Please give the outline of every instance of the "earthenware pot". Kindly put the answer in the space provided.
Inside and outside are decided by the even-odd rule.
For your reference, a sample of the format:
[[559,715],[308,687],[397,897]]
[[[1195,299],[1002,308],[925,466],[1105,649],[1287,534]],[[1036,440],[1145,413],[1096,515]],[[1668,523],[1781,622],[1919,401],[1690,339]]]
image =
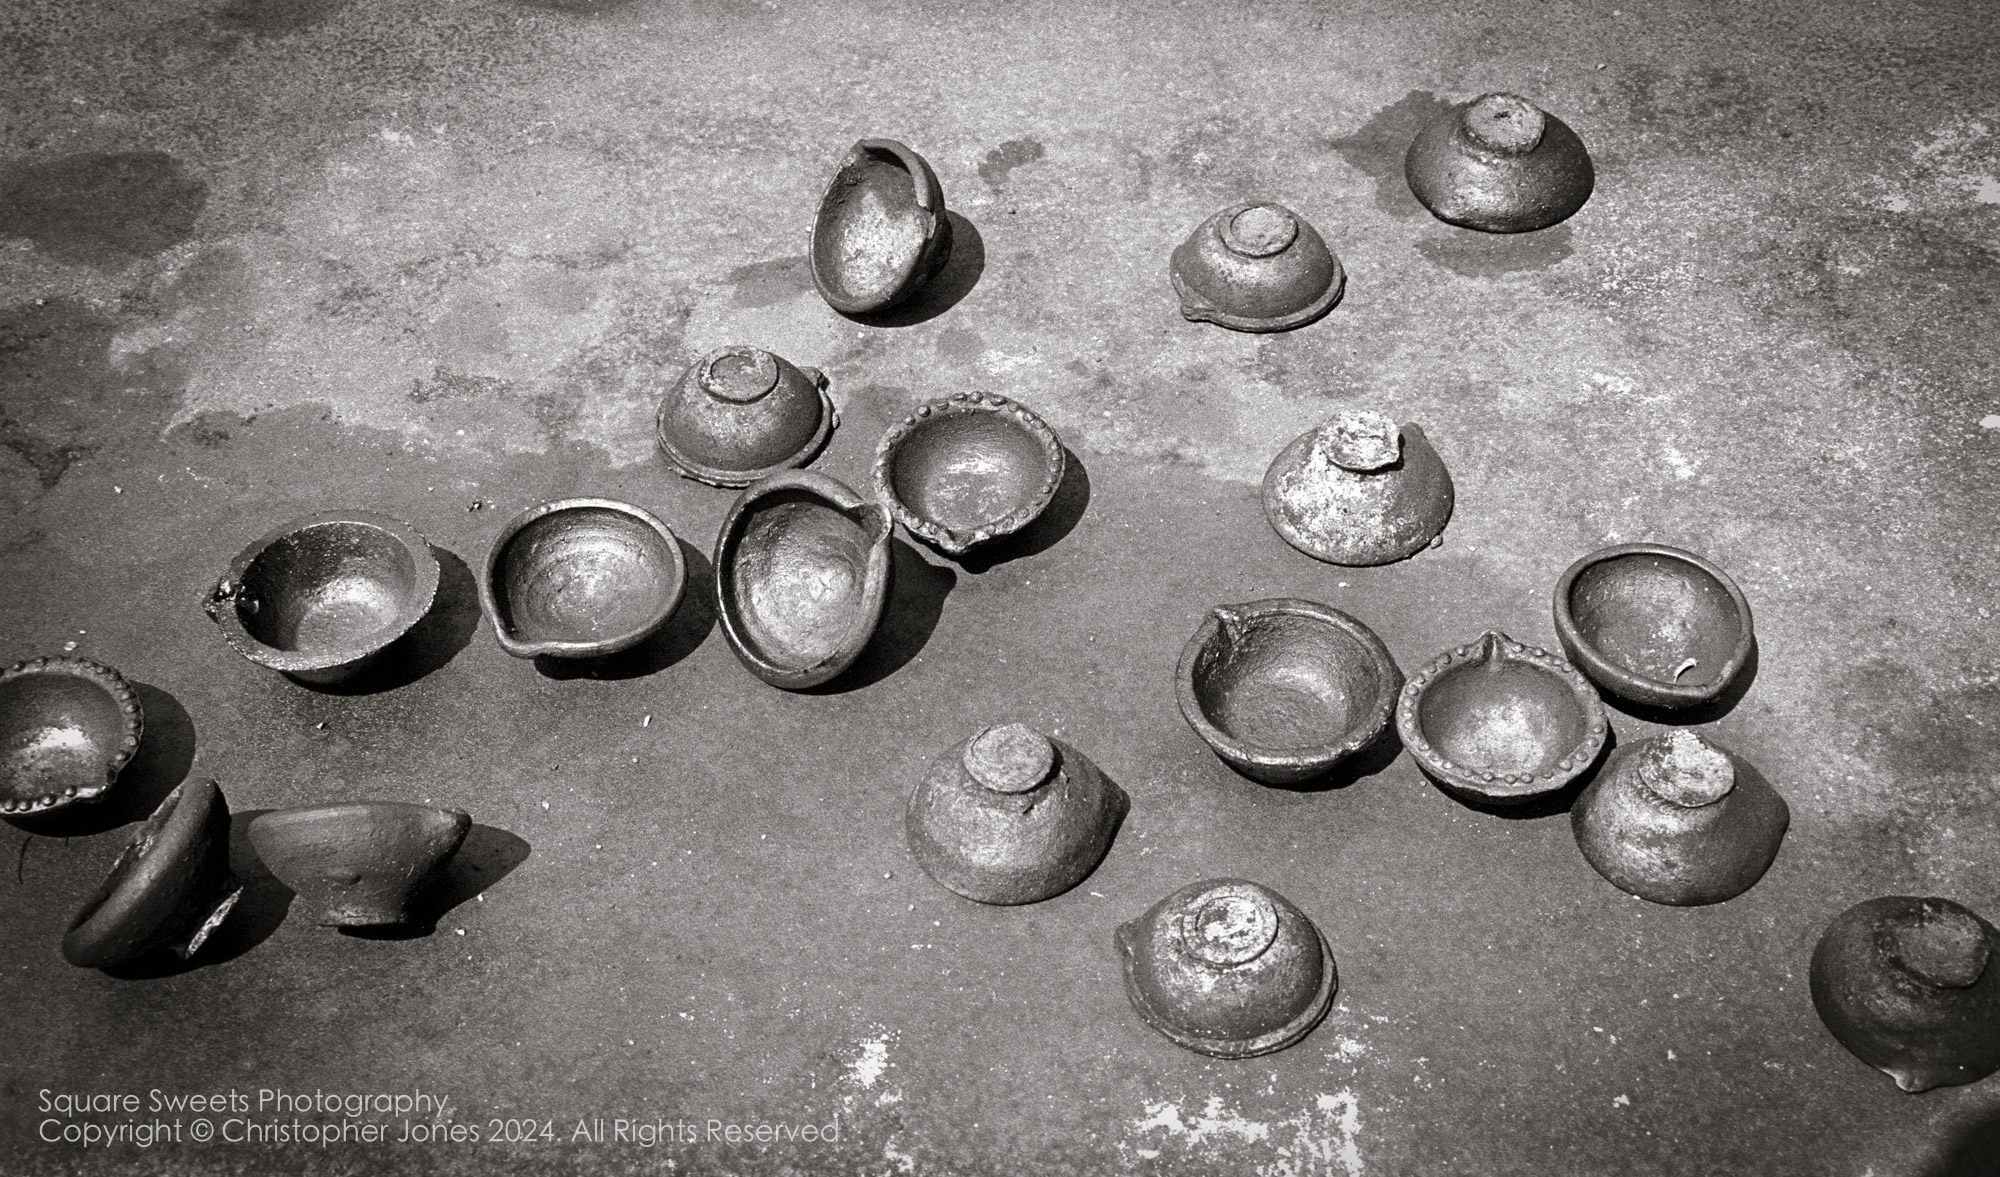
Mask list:
[[1526,646],[1491,630],[1475,642],[1443,653],[1409,680],[1398,701],[1397,720],[1401,740],[1423,770],[1452,793],[1491,805],[1514,805],[1563,788],[1592,766],[1605,746],[1609,725],[1603,708],[1589,682],[1569,664],[1540,648]]
[[776,472],[806,465],[819,453],[839,420],[819,369],[798,367],[771,352],[750,346],[732,345],[713,350],[687,369],[663,399],[656,415],[656,440],[670,464],[686,477],[720,487],[741,487]]
[[1267,1054],[1293,1044],[1311,1031],[1330,1009],[1338,984],[1332,952],[1311,920],[1279,893],[1251,881],[1220,877],[1184,886],[1117,931],[1115,941],[1123,960],[1128,997],[1143,1020],[1178,1045],[1203,1054],[1232,1059]]
[[1571,127],[1516,94],[1497,92],[1485,94],[1439,117],[1418,133],[1405,156],[1405,174],[1413,194],[1442,221],[1499,234],[1536,230],[1561,222],[1581,208],[1593,191],[1594,173],[1589,153]]
[[810,249],[811,269],[815,285],[831,308],[848,315],[885,311],[911,297],[942,268],[950,256],[952,233],[939,180],[925,159],[902,143],[888,139],[862,139],[854,145],[824,194],[815,220]]
[[138,749],[143,727],[142,709],[136,694],[116,670],[88,659],[48,656],[17,662],[0,673],[0,815],[21,816],[101,800]]
[[811,472],[793,471],[770,476],[746,489],[727,513],[718,534],[713,561],[718,612],[727,642],[750,671],[767,682],[789,689],[811,687],[833,678],[858,658],[880,622],[889,592],[891,522],[887,511],[833,478]]
[[628,503],[602,498],[575,498],[542,504],[525,510],[508,523],[489,551],[480,587],[484,605],[502,648],[515,657],[595,658],[615,653],[643,642],[666,625],[683,596],[686,579],[683,558],[673,532],[653,514]]
[[996,393],[966,392],[927,402],[887,432],[878,446],[873,478],[878,497],[909,532],[950,556],[1024,529],[1048,507],[1061,484],[1066,467],[1066,451],[1054,431],[1032,410]]
[[1446,467],[1417,424],[1399,426],[1387,416],[1370,410],[1344,411],[1296,438],[1277,455],[1265,474],[1262,493],[1266,517],[1278,534],[1296,549],[1321,561],[1348,566],[1380,565],[1405,558],[1432,544],[1445,528],[1455,505],[1455,489]]
[[320,911],[316,921],[324,926],[383,926],[410,923],[412,902],[441,874],[471,828],[471,818],[463,812],[412,804],[374,801],[298,808],[260,814],[249,826],[250,841],[268,870]]
[[1274,599],[1214,607],[1184,648],[1177,670],[1177,696],[1184,719],[1223,761],[1242,774],[1265,783],[1289,784],[1319,776],[1384,737],[1404,678],[1384,644],[1366,625],[1336,608],[1300,599]]
[[1715,700],[1746,666],[1755,642],[1750,605],[1727,572],[1699,555],[1662,544],[1634,543],[1603,548],[1578,560],[1565,571],[1554,593],[1554,622],[1562,647],[1577,666],[1605,692],[1632,703],[1676,711]]
[[407,524],[370,510],[322,512],[277,527],[241,551],[203,604],[230,644],[247,659],[306,683],[327,684],[350,678],[376,663],[391,644],[408,632],[430,609],[439,586],[439,565],[427,541]]
[[1690,731],[1678,730],[1614,750],[1601,773],[1582,791],[1570,813],[1578,847],[1594,869],[1620,889],[1657,903],[1686,906],[1719,903],[1746,891],[1761,878],[1777,854],[1790,820],[1788,805],[1753,766],[1735,754]]
[[97,891],[76,913],[60,946],[64,958],[78,967],[113,968],[161,948],[171,948],[184,959],[193,955],[224,920],[242,892],[229,864],[230,812],[218,785],[212,780],[183,783],[170,792],[123,849]]
[[1974,1082],[2000,1068],[2000,968],[1992,959],[2000,953],[2000,934],[1982,916],[1943,898],[1894,896],[1864,901],[1846,910],[1829,925],[1813,953],[1809,977],[1813,1002],[1825,1026],[1855,1056],[1889,1075],[1907,1092]]
[[930,767],[911,794],[906,811],[906,840],[915,859],[938,883],[965,897],[986,904],[1011,905],[1037,902],[1065,892],[1087,877],[1104,857],[1129,804],[1126,794],[1075,748],[1019,723],[988,727],[945,752]]
[[1266,202],[1244,202],[1225,208],[1204,221],[1172,254],[1169,273],[1186,318],[1248,332],[1274,332],[1304,326],[1327,314],[1342,297],[1345,279],[1344,268],[1312,225],[1284,206]]

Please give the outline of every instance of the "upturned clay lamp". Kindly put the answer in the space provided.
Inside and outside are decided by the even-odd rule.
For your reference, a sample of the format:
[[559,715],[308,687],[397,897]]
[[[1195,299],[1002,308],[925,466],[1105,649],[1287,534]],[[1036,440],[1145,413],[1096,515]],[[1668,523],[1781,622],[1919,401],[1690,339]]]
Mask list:
[[1062,442],[1043,419],[1025,406],[998,394],[970,392],[930,401],[888,431],[879,442],[873,477],[878,498],[911,534],[953,556],[1024,529],[1050,505],[1061,484],[1068,460]]
[[1827,929],[1813,953],[1809,977],[1813,1002],[1827,1029],[1856,1057],[1891,1076],[1903,1090],[1914,1093],[1940,1086],[1973,1083],[2000,1068],[2000,968],[1992,959],[2000,953],[2000,934],[1982,916],[1943,898],[1894,896],[1863,901],[1839,915]]
[[1184,718],[1214,753],[1238,772],[1268,784],[1290,784],[1318,777],[1385,736],[1404,678],[1384,644],[1365,624],[1338,609],[1300,599],[1273,599],[1214,608],[1184,648],[1177,671],[1177,696]]
[[116,670],[87,659],[51,656],[17,662],[0,673],[0,815],[24,816],[101,800],[137,751],[143,727],[143,713],[136,694]]
[[1567,786],[1595,763],[1606,742],[1609,726],[1603,707],[1588,681],[1568,663],[1540,648],[1524,645],[1491,630],[1475,642],[1447,651],[1412,677],[1404,687],[1397,706],[1398,731],[1404,745],[1425,772],[1451,793],[1489,805],[1514,806]]
[[95,894],[78,910],[60,946],[64,959],[79,967],[114,968],[165,947],[185,959],[192,956],[223,922],[242,892],[229,867],[230,810],[214,780],[184,783],[170,792],[121,852]]
[[1417,134],[1405,157],[1405,175],[1413,193],[1438,219],[1463,227],[1497,233],[1516,233],[1544,228],[1561,222],[1579,210],[1593,192],[1594,172],[1588,150],[1569,126],[1518,95],[1494,91],[1440,116]]
[[1014,905],[1038,902],[1069,890],[1091,873],[1102,860],[1129,805],[1127,795],[1076,749],[1019,723],[988,727],[948,750],[931,765],[909,798],[905,824],[908,846],[920,865],[940,884],[965,897],[985,904]]
[[1399,426],[1383,413],[1350,409],[1297,437],[1278,454],[1265,474],[1262,491],[1265,514],[1272,527],[1290,545],[1317,560],[1347,566],[1379,565],[1407,558],[1435,542],[1452,514],[1456,495],[1448,470],[1417,424]]
[[826,391],[827,379],[818,369],[798,367],[769,351],[734,344],[710,352],[686,370],[662,400],[656,416],[656,439],[668,462],[685,477],[720,487],[742,487],[778,471],[805,466],[820,452],[837,423],[837,412]]
[[482,600],[502,648],[515,657],[596,658],[641,644],[665,625],[683,597],[686,579],[683,557],[673,532],[653,514],[628,503],[602,498],[576,498],[541,504],[523,511],[506,525],[488,553],[481,585]]
[[1114,939],[1123,960],[1128,997],[1143,1021],[1179,1045],[1202,1054],[1228,1059],[1246,1058],[1278,1051],[1304,1038],[1326,1015],[1338,986],[1333,954],[1310,919],[1279,893],[1253,882],[1223,877],[1195,883],[1175,891],[1137,919],[1118,928]]
[[718,612],[726,639],[743,664],[762,680],[787,689],[802,689],[830,680],[857,660],[881,620],[889,592],[891,520],[887,512],[835,479],[811,472],[787,471],[749,486],[732,506],[719,529],[713,561]]
[[297,808],[264,813],[251,822],[248,832],[253,848],[270,872],[318,910],[317,922],[323,926],[352,927],[392,926],[410,923],[412,902],[441,875],[471,828],[471,818],[463,812],[413,804],[375,801]]
[[1608,693],[1631,703],[1671,710],[1693,708],[1715,700],[1747,665],[1754,647],[1751,608],[1739,587],[1722,568],[1693,553],[1662,544],[1634,543],[1603,548],[1574,562],[1561,577],[1554,594],[1554,622],[1562,647],[1583,672]]
[[854,145],[823,196],[815,219],[810,248],[811,271],[816,287],[830,307],[848,316],[888,310],[910,298],[941,270],[951,254],[952,233],[939,180],[926,160],[906,145],[891,139],[862,139]]
[[407,524],[375,512],[358,510],[319,513],[285,524],[241,550],[203,605],[232,647],[251,661],[307,683],[328,684],[345,680],[376,664],[390,645],[416,625],[430,609],[439,585],[440,567],[427,541]]
[[1231,205],[1207,219],[1172,253],[1169,273],[1185,318],[1247,332],[1276,332],[1304,326],[1324,316],[1340,301],[1345,281],[1344,268],[1312,225],[1284,206],[1264,201]]
[[1571,812],[1573,831],[1583,856],[1603,877],[1626,892],[1657,903],[1684,906],[1719,903],[1746,891],[1762,877],[1776,856],[1789,823],[1789,809],[1783,799],[1747,761],[1691,731],[1679,730],[1615,750],[1598,776],[1583,790]]

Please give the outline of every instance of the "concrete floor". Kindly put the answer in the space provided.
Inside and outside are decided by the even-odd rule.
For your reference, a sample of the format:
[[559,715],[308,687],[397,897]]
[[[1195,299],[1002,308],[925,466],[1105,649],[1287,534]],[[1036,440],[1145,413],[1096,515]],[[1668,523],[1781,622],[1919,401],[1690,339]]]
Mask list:
[[[1940,1177],[2000,1171],[2000,1084],[1905,1095],[1825,1033],[1805,992],[1808,953],[1835,913],[1876,894],[1941,894],[2000,917],[2000,643],[1994,635],[2000,458],[2000,41],[1990,12],[1966,3],[1282,4],[828,4],[206,0],[196,4],[13,2],[0,32],[0,660],[75,649],[143,683],[149,740],[117,799],[53,837],[6,830],[0,1168],[10,1173],[458,1173],[1825,1174]],[[1756,762],[1792,804],[1789,841],[1760,886],[1718,908],[1662,909],[1622,895],[1589,870],[1561,814],[1514,821],[1465,808],[1426,783],[1406,756],[1345,789],[1264,789],[1225,770],[1179,718],[1171,684],[1178,649],[1211,604],[1289,594],[1329,602],[1368,621],[1407,671],[1489,627],[1550,645],[1549,589],[1583,551],[1641,537],[1699,549],[1735,573],[1756,609],[1761,665],[1714,735]],[[650,418],[665,384],[706,349],[748,341],[828,371],[843,420],[818,468],[863,487],[876,438],[921,398],[977,387],[1023,399],[1057,427],[1088,473],[1029,555],[966,568],[906,547],[888,628],[843,690],[789,695],[750,677],[693,598],[667,637],[610,677],[552,677],[504,655],[477,614],[471,576],[504,518],[545,497],[607,493],[653,508],[687,540],[698,573],[731,494],[676,478],[654,454]],[[452,804],[478,820],[434,935],[384,942],[322,930],[239,849],[252,898],[196,969],[122,979],[66,967],[55,944],[138,816],[187,773],[216,776],[238,812],[361,796]],[[261,670],[226,648],[198,601],[240,546],[288,516],[365,505],[405,518],[456,558],[413,658],[363,694],[314,692]],[[1142,1026],[1125,1002],[1110,933],[1174,887],[1213,873],[1264,880],[1320,921],[1342,971],[1337,1010],[1300,1046],[1247,1063],[1199,1058]],[[1088,752],[1134,799],[1103,868],[1073,893],[1028,909],[983,909],[933,885],[903,848],[901,807],[923,764],[982,723],[1033,722]],[[1332,569],[1288,549],[1262,521],[1255,484],[1281,444],[1342,405],[1421,422],[1456,475],[1459,507],[1441,548],[1384,569]],[[533,1144],[72,1147],[38,1142],[39,1091],[437,1091],[482,1135],[496,1116],[550,1123]],[[849,142],[892,134],[928,156],[965,225],[943,297],[886,326],[846,321],[813,294],[803,260],[817,196]],[[1444,102],[1518,89],[1571,123],[1595,152],[1598,191],[1569,224],[1514,239],[1466,233],[1430,219],[1399,178],[1408,136]],[[1263,338],[1182,321],[1164,272],[1168,250],[1209,212],[1254,195],[1312,219],[1349,268],[1346,301],[1316,326]],[[586,1142],[576,1122],[620,1119],[839,1126],[833,1143]],[[1614,712],[1620,741],[1657,729]]]

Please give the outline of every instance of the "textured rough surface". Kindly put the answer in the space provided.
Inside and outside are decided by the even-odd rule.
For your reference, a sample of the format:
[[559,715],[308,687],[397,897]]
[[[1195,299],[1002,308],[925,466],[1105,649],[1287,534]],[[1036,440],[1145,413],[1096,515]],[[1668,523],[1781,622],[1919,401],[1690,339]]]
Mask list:
[[[2000,912],[2000,690],[1994,504],[2000,501],[2000,115],[1991,9],[1957,0],[1523,5],[825,4],[327,0],[15,1],[0,25],[0,662],[76,648],[127,673],[146,702],[149,747],[128,771],[136,821],[190,770],[219,778],[238,813],[363,795],[452,806],[477,816],[435,935],[390,943],[327,933],[260,875],[191,973],[123,980],[64,966],[56,943],[125,840],[119,827],[1,835],[0,1006],[14,1012],[0,1066],[0,1171],[15,1173],[439,1172],[1224,1174],[1971,1174],[2000,1150],[2000,1084],[1904,1095],[1826,1034],[1805,991],[1811,946],[1837,912],[1876,894],[1939,895]],[[1770,774],[1794,811],[1785,851],[1757,887],[1726,905],[1671,911],[1617,894],[1581,860],[1562,814],[1514,821],[1465,808],[1423,781],[1406,756],[1346,788],[1302,795],[1242,781],[1175,713],[1178,649],[1214,603],[1299,595],[1362,618],[1407,668],[1489,627],[1547,647],[1553,582],[1584,551],[1643,538],[1700,550],[1735,575],[1757,612],[1760,660],[1715,738]],[[643,654],[600,675],[545,675],[479,632],[468,570],[515,509],[574,494],[617,496],[657,512],[703,559],[731,495],[674,476],[654,453],[653,409],[699,355],[741,341],[826,369],[843,418],[819,466],[859,488],[881,432],[927,398],[980,387],[1033,404],[1076,455],[1089,495],[1057,540],[987,567],[947,565],[898,540],[891,618],[844,685],[780,693],[742,671],[697,595]],[[285,518],[352,503],[406,518],[448,555],[433,623],[399,677],[357,694],[306,690],[230,652],[195,603],[238,548]],[[1342,992],[1325,1024],[1293,1050],[1239,1064],[1197,1058],[1143,1027],[1124,1000],[1110,928],[1190,880],[1252,876],[1309,911],[1339,952]],[[1118,843],[1086,884],[1033,909],[990,909],[947,894],[910,865],[899,826],[909,784],[936,751],[1000,714],[1077,744],[1133,797]],[[38,1141],[38,1091],[414,1088],[450,1095],[456,1116],[553,1119],[556,1144],[70,1147]],[[1388,568],[1329,568],[1290,550],[1260,519],[1256,483],[1280,446],[1345,406],[1421,422],[1458,483],[1444,546]],[[1494,89],[1529,95],[1584,136],[1598,165],[1592,200],[1561,226],[1515,237],[1454,230],[1423,211],[1401,174],[1410,135],[1441,108]],[[844,320],[816,295],[805,255],[817,200],[853,141],[880,133],[922,150],[963,219],[938,287],[882,325]],[[1214,210],[1254,196],[1317,225],[1350,275],[1342,307],[1310,328],[1257,337],[1184,321],[1162,269],[1170,248]],[[617,1117],[841,1124],[837,1143],[617,1143]],[[605,1118],[604,1143],[572,1139],[580,1118]],[[1657,729],[1614,712],[1621,742]]]

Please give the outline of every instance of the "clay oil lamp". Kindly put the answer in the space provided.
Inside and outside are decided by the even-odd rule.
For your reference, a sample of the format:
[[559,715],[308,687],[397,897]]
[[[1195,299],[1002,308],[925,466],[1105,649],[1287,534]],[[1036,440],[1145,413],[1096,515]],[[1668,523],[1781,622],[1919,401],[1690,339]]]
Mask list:
[[855,144],[828,186],[817,212],[810,247],[811,274],[818,289],[829,306],[848,316],[887,310],[907,300],[940,271],[950,256],[952,233],[939,180],[925,159],[902,143],[888,139],[863,139]]
[[953,556],[1024,529],[1048,507],[1060,487],[1066,467],[1066,453],[1056,433],[1032,410],[996,393],[970,392],[930,401],[885,433],[878,447],[873,476],[878,497],[909,533]]
[[264,813],[251,822],[248,832],[253,848],[270,872],[320,911],[316,921],[323,926],[350,927],[396,926],[411,923],[413,901],[439,877],[471,829],[471,818],[463,812],[413,804],[375,801],[297,808]]
[[837,480],[811,472],[793,471],[774,475],[746,489],[729,510],[719,530],[713,561],[718,612],[728,643],[747,668],[762,680],[787,689],[802,689],[830,680],[857,660],[882,618],[889,591],[891,522],[887,511]]
[[1344,411],[1296,438],[1277,455],[1265,474],[1262,491],[1265,514],[1271,525],[1288,544],[1320,561],[1347,566],[1379,565],[1403,559],[1434,543],[1448,522],[1455,503],[1454,485],[1444,464],[1417,424],[1398,426],[1391,418],[1371,410]]
[[79,909],[60,945],[64,958],[78,967],[113,968],[168,947],[184,959],[192,956],[226,918],[242,891],[229,866],[230,812],[216,781],[185,782],[171,791],[122,850],[96,893]]
[[1562,789],[1591,767],[1604,748],[1609,728],[1603,707],[1588,681],[1568,663],[1542,649],[1526,646],[1491,630],[1475,642],[1447,651],[1410,679],[1397,702],[1399,737],[1424,771],[1454,795],[1488,805],[1511,806]]
[[1571,812],[1574,835],[1585,858],[1603,877],[1626,892],[1657,903],[1684,906],[1723,902],[1747,890],[1761,878],[1776,856],[1789,823],[1789,809],[1782,798],[1747,761],[1691,731],[1679,730],[1615,750],[1598,776],[1583,790]]
[[682,599],[687,574],[673,531],[651,513],[630,504],[604,498],[575,498],[533,506],[510,520],[490,549],[481,583],[483,604],[502,647],[516,657],[596,658],[640,644],[664,626]]
[[1177,671],[1177,693],[1182,713],[1192,728],[1226,764],[1248,777],[1270,784],[1291,784],[1320,776],[1385,736],[1404,677],[1375,632],[1352,616],[1323,604],[1297,599],[1274,599],[1214,608],[1184,648]]
[[1809,977],[1813,1003],[1827,1028],[1855,1057],[1888,1074],[1907,1093],[1974,1082],[2000,1068],[2000,945],[1995,927],[1969,909],[1944,898],[1895,896],[1867,900],[1848,909],[1830,924],[1813,953]]
[[1314,227],[1291,210],[1271,202],[1245,202],[1224,209],[1205,220],[1172,253],[1169,272],[1185,318],[1247,332],[1276,332],[1303,326],[1321,318],[1339,302],[1345,287],[1344,268]]
[[1746,666],[1755,640],[1749,604],[1734,580],[1719,567],[1698,555],[1662,544],[1636,543],[1603,548],[1576,561],[1561,577],[1554,594],[1554,621],[1561,644],[1574,663],[1605,692],[1631,703],[1670,710],[1688,709],[1715,700]]
[[1439,117],[1419,132],[1407,152],[1404,171],[1413,194],[1439,219],[1458,226],[1495,233],[1514,233],[1540,229],[1562,222],[1581,208],[1593,191],[1594,173],[1589,153],[1574,131],[1559,119],[1515,94],[1487,93]]
[[427,541],[407,524],[369,510],[322,512],[281,526],[244,548],[209,594],[204,607],[232,647],[248,659],[305,683],[326,684],[349,679],[377,662],[390,645],[416,625],[430,609],[439,585],[440,567]]
[[1338,987],[1334,956],[1312,921],[1279,893],[1253,882],[1225,878],[1202,881],[1179,889],[1116,932],[1115,942],[1123,960],[1128,997],[1143,1020],[1178,1045],[1213,1057],[1236,1059],[1271,1053],[1301,1040],[1325,1017]]
[[920,865],[940,884],[965,897],[985,904],[1014,905],[1038,902],[1069,890],[1090,874],[1104,857],[1130,803],[1123,791],[1076,749],[1019,723],[988,727],[948,750],[930,766],[908,800],[905,827],[908,846]]
[[143,726],[142,710],[137,695],[117,671],[88,659],[48,656],[17,662],[0,673],[0,815],[23,816],[102,799],[138,749]]
[[656,415],[656,439],[668,462],[685,477],[720,487],[741,487],[778,471],[805,466],[821,451],[839,418],[826,389],[828,380],[818,369],[798,367],[769,351],[734,344],[710,352],[686,370],[662,400]]

